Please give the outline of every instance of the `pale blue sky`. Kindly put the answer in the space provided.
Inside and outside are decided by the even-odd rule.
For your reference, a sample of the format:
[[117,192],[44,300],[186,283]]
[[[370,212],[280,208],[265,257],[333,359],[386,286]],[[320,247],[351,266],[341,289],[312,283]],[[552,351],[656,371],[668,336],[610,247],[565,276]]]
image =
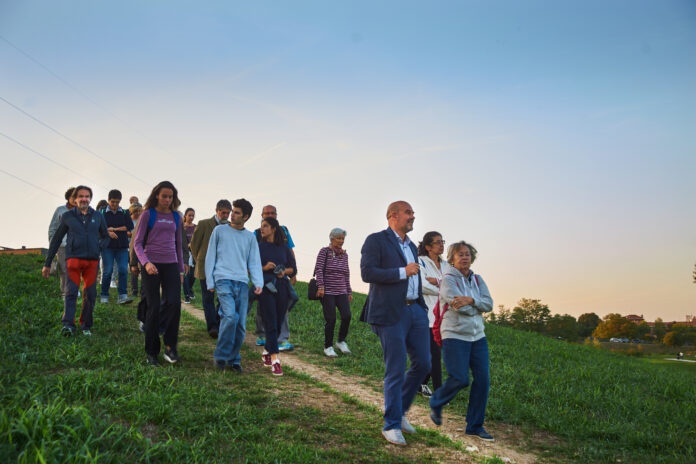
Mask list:
[[[398,198],[410,201],[416,211],[414,241],[430,230],[439,230],[449,242],[464,238],[479,247],[480,258],[474,267],[490,283],[495,303],[511,306],[521,297],[541,298],[556,313],[617,312],[680,320],[696,311],[696,286],[690,280],[696,256],[696,222],[692,208],[696,161],[696,3],[688,1],[534,2],[140,2],[48,2],[0,0],[0,35],[66,81],[67,85],[0,39],[0,96],[144,181],[145,185],[70,143],[0,100],[0,132],[79,172],[78,176],[0,136],[1,169],[61,196],[67,186],[85,182],[95,186],[97,200],[113,187],[144,199],[155,182],[166,178],[178,185],[184,206],[194,206],[200,218],[209,217],[218,198],[248,197],[256,208],[250,227],[257,227],[262,205],[277,204],[281,221],[289,226],[297,243],[300,278],[309,279],[315,255],[335,225],[347,229],[354,287],[361,289],[358,252],[366,234],[386,226],[385,205]],[[2,228],[0,246],[46,246],[47,223],[59,199],[0,172],[0,194],[7,198],[12,227]]]

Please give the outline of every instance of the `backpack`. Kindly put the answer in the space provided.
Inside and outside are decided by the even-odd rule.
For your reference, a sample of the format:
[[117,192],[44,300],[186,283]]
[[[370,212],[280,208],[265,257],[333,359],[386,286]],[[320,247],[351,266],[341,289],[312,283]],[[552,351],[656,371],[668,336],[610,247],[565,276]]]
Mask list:
[[[435,317],[435,320],[432,327],[433,339],[439,347],[442,347],[442,343],[441,324],[444,317],[445,312],[448,310],[449,306],[448,304],[444,304],[441,309],[440,305],[439,297],[433,309],[433,313]],[[475,273],[474,277],[478,286],[478,277]]]

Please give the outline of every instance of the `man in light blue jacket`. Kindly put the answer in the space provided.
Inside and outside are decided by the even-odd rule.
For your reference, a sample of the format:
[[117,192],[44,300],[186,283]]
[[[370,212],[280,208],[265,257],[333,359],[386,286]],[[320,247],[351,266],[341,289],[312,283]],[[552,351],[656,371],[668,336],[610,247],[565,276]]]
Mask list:
[[214,228],[209,241],[205,261],[205,273],[208,292],[218,291],[220,324],[214,357],[215,367],[222,370],[227,367],[240,373],[242,372],[240,351],[246,332],[246,323],[248,304],[248,292],[249,274],[255,288],[254,293],[260,295],[264,283],[258,243],[253,233],[245,229],[244,225],[251,215],[253,207],[246,199],[238,199],[233,202],[229,225],[221,224]]

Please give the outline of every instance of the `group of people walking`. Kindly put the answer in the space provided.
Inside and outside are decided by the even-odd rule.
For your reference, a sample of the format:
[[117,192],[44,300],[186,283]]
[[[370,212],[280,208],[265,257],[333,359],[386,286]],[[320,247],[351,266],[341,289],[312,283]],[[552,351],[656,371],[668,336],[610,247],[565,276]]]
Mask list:
[[[49,230],[50,246],[42,273],[46,278],[57,253],[65,302],[62,332],[69,336],[76,331],[75,317],[80,281],[84,281],[80,326],[85,336],[91,333],[99,258],[103,259],[102,302],[107,301],[114,261],[118,267],[118,304],[132,301],[127,293],[128,250],[131,246],[131,282],[136,294],[138,274],[142,279],[141,304],[145,311],[141,318],[148,365],[159,366],[160,335],[164,344],[164,359],[171,363],[182,361],[177,352],[182,287],[186,303],[194,298],[193,282],[199,280],[208,334],[218,340],[213,355],[215,369],[242,372],[240,349],[246,334],[246,317],[251,303],[258,301],[257,344],[263,344],[262,362],[275,375],[283,375],[279,354],[284,343],[289,347],[287,314],[298,298],[293,288],[297,268],[289,230],[278,222],[275,206],[264,206],[261,225],[254,233],[244,228],[254,209],[247,199],[218,200],[214,217],[194,224],[195,212],[190,208],[180,215],[178,191],[171,182],[163,181],[154,187],[143,207],[134,199],[129,210],[120,209],[121,192],[112,189],[106,207],[99,212],[89,207],[93,190],[83,185],[66,192],[66,204],[56,210]],[[417,248],[406,234],[412,230],[415,215],[410,205],[401,201],[390,204],[387,211],[388,229],[367,236],[361,251],[361,278],[371,286],[360,319],[368,323],[380,339],[385,361],[384,391],[385,403],[383,435],[390,443],[406,445],[403,433],[416,433],[405,415],[418,391],[430,398],[431,418],[436,425],[442,424],[442,410],[462,388],[469,386],[469,370],[473,373],[465,432],[492,441],[483,425],[489,386],[488,350],[482,314],[492,310],[492,298],[482,277],[470,270],[478,252],[470,243],[459,241],[449,246],[446,260],[442,258],[445,242],[439,232],[427,232]],[[337,227],[329,232],[329,245],[318,250],[314,271],[324,314],[324,355],[351,354],[347,341],[353,300],[347,252],[343,247],[347,232]],[[442,384],[441,357],[449,376]],[[335,346],[336,309],[341,319]],[[438,326],[442,344],[434,337],[433,324]],[[427,386],[431,378],[434,392]],[[407,357],[411,367],[406,371]]]

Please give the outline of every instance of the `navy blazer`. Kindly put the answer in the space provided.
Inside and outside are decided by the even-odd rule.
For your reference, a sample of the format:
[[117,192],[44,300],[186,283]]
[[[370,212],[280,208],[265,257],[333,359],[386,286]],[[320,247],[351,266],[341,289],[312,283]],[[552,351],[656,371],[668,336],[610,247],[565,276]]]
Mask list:
[[[373,325],[392,325],[397,323],[405,308],[408,288],[408,279],[400,280],[399,269],[406,266],[407,262],[397,238],[393,230],[388,229],[368,235],[361,250],[361,274],[363,281],[370,284],[369,291],[361,319]],[[422,293],[422,286],[420,274],[418,272],[418,299],[422,308],[426,308]],[[411,241],[410,245],[413,256],[417,259],[417,248]]]

